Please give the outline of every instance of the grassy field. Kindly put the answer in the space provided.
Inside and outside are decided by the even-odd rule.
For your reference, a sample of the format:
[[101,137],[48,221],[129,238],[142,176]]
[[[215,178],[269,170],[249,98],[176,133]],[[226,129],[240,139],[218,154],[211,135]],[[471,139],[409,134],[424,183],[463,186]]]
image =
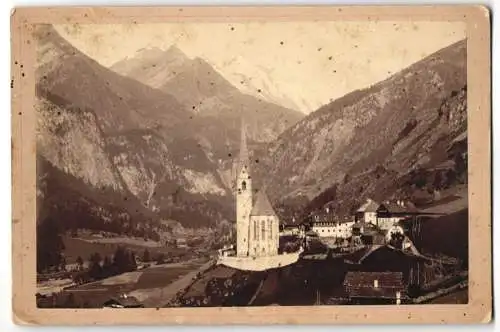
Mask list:
[[83,260],[87,260],[91,254],[98,252],[102,257],[107,256],[112,256],[116,250],[118,246],[123,246],[133,251],[141,257],[145,249],[147,248],[154,260],[156,254],[163,253],[168,257],[170,255],[176,255],[185,253],[189,250],[183,249],[160,247],[156,248],[145,245],[140,245],[136,244],[115,242],[116,243],[101,243],[91,242],[77,238],[73,238],[68,236],[64,236],[63,241],[65,246],[64,253],[67,264],[76,263],[77,256],[81,256]]
[[205,261],[199,260],[181,263],[161,265],[139,271],[130,272],[95,282],[79,286],[64,292],[67,294],[71,293],[77,303],[84,304],[88,307],[101,307],[103,303],[114,296],[118,296],[122,294],[128,294],[136,297],[147,305],[151,305],[150,297],[154,300],[158,297],[162,298],[168,295],[162,293],[161,290],[190,273],[196,272]]

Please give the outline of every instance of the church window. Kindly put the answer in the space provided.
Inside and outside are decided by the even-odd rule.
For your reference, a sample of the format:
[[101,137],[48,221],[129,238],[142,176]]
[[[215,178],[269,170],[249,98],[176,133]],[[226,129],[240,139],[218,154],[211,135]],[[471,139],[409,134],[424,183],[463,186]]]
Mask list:
[[242,190],[246,190],[246,181],[243,181],[242,184]]
[[268,233],[269,239],[273,239],[272,226],[272,220],[269,219],[268,222]]
[[258,240],[258,221],[254,221],[254,240]]
[[265,240],[265,220],[262,220],[261,223],[262,240]]

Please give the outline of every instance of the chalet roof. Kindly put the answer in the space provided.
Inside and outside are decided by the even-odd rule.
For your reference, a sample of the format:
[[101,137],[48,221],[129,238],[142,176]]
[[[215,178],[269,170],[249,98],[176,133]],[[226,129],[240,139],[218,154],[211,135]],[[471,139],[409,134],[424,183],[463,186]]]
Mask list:
[[104,305],[108,305],[112,303],[116,303],[124,307],[139,307],[143,304],[139,302],[136,297],[132,296],[121,296],[119,297],[111,297],[111,299],[105,302]]
[[[349,297],[365,297],[388,298],[395,298],[396,291],[403,292],[405,289],[402,272],[369,272],[351,271],[346,274],[344,281],[344,286],[348,289]],[[375,280],[378,280],[378,287],[375,287]]]
[[369,199],[356,211],[359,212],[376,212],[380,205],[376,202],[370,199]]
[[395,202],[386,202],[381,205],[382,206],[383,206],[391,213],[402,213],[407,212],[406,209],[399,205]]
[[393,201],[388,201],[390,202],[385,202],[381,204],[381,207],[385,207],[390,213],[414,213],[419,211],[417,210],[413,204],[408,202],[404,202],[404,206],[399,205],[398,203]]
[[254,205],[251,211],[251,216],[276,216],[276,214],[264,190],[262,190],[257,193],[257,197]]
[[317,213],[312,215],[312,222],[315,223],[343,223],[354,222],[353,216],[345,215],[328,214],[324,213]]

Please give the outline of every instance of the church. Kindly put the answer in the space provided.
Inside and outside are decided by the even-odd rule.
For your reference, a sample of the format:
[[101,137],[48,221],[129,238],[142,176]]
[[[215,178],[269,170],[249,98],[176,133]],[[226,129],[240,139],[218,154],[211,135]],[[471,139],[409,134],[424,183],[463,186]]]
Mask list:
[[235,269],[249,271],[262,271],[270,269],[283,267],[297,262],[303,249],[294,253],[278,254],[279,242],[279,220],[264,190],[255,190],[252,185],[251,166],[244,127],[242,125],[240,152],[239,157],[233,168],[233,184],[236,208],[236,248],[235,255],[220,254],[217,263]]
[[235,190],[236,212],[236,231],[237,235],[236,248],[236,255],[240,257],[252,256],[251,257],[273,256],[278,254],[279,240],[279,220],[264,190],[254,190],[252,186],[251,170],[245,132],[243,125],[242,127],[239,159],[236,166]]

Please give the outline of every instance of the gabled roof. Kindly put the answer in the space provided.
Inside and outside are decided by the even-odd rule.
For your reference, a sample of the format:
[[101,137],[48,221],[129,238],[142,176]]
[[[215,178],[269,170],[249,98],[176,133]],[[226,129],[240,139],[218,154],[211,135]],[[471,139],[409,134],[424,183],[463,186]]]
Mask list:
[[385,202],[387,203],[382,203],[381,206],[383,206],[391,213],[403,213],[407,211],[401,206],[394,202]]
[[111,299],[105,302],[104,305],[109,305],[113,303],[116,303],[122,306],[127,307],[139,307],[144,306],[133,296],[121,296],[119,297],[111,297]]
[[380,205],[376,202],[370,199],[366,199],[368,200],[356,211],[359,212],[376,212]]
[[[346,274],[344,281],[344,286],[348,288],[350,297],[365,297],[390,298],[395,297],[395,291],[403,292],[405,289],[402,272],[367,272],[351,271]],[[378,280],[378,287],[375,287],[375,280]]]
[[251,216],[276,216],[276,214],[264,190],[260,190],[257,194],[257,197],[254,205],[251,211]]

